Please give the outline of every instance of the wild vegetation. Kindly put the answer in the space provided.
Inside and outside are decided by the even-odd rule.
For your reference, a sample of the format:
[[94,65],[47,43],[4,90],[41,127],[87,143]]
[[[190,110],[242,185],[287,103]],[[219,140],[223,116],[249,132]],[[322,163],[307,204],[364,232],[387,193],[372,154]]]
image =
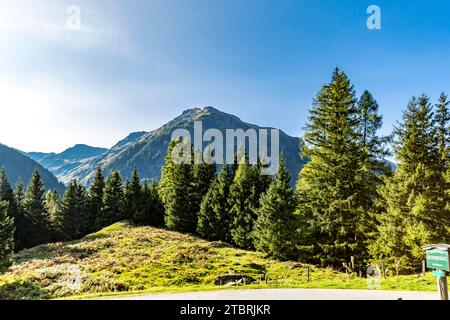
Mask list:
[[[77,241],[46,244],[22,251],[15,256],[15,263],[8,272],[0,276],[0,299],[44,299],[77,297],[84,298],[104,295],[171,292],[241,288],[243,286],[214,286],[214,279],[221,275],[245,275],[252,278],[257,282],[245,284],[245,288],[272,288],[283,287],[367,289],[367,280],[350,273],[342,273],[330,268],[323,268],[292,261],[283,262],[268,258],[260,252],[237,249],[223,242],[209,242],[192,235],[146,226],[136,226],[128,222],[119,222]],[[430,273],[425,276],[417,275],[396,277],[390,276],[380,282],[380,289],[435,291],[435,279]],[[307,266],[310,270],[309,282],[307,280]]]

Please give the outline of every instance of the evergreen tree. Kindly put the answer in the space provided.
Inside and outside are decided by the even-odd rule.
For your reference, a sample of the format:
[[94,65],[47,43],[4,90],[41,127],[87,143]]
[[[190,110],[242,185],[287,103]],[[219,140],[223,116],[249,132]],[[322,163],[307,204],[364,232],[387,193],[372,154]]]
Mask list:
[[449,152],[450,134],[450,130],[449,126],[450,116],[449,107],[450,101],[448,101],[447,96],[443,92],[440,96],[439,101],[436,107],[435,121],[437,125],[437,140],[439,153],[441,157],[441,164],[442,170],[446,170],[450,167],[448,165],[449,159]]
[[99,227],[105,227],[117,222],[123,219],[124,197],[122,185],[122,179],[118,171],[114,171],[108,178],[106,181],[105,189],[103,197],[103,204],[99,222]]
[[267,165],[263,163],[261,159],[259,157],[256,164],[252,166],[252,170],[255,180],[255,188],[254,192],[255,194],[255,198],[259,199],[268,189],[272,183],[273,182],[273,178],[271,175],[263,174],[263,169],[267,167]]
[[105,182],[102,169],[99,165],[96,170],[93,180],[88,193],[87,205],[85,221],[85,228],[84,233],[87,234],[101,229],[102,225],[101,217],[103,204],[103,197],[105,186]]
[[14,225],[13,218],[9,216],[8,211],[8,203],[5,201],[0,201],[0,273],[7,269],[11,265],[12,255],[14,251]]
[[197,221],[197,209],[195,201],[193,181],[193,166],[190,164],[180,163],[182,164],[176,164],[173,169],[173,179],[170,190],[168,190],[168,197],[165,204],[166,214],[165,218],[166,226],[174,230],[182,232],[195,233]]
[[39,171],[35,170],[29,183],[23,202],[24,212],[27,220],[27,224],[25,227],[23,238],[23,245],[27,248],[49,242],[51,239],[49,216],[44,203],[45,195],[45,191]]
[[204,238],[210,240],[219,240],[230,243],[231,241],[230,222],[231,224],[230,209],[228,199],[231,185],[233,178],[231,168],[226,165],[223,165],[218,178],[214,180],[209,190],[203,199],[198,218],[197,232]]
[[24,204],[25,194],[25,186],[22,180],[19,180],[16,186],[14,193],[15,202],[17,206],[17,211],[14,217],[14,223],[15,227],[14,240],[15,241],[14,246],[16,252],[26,248],[27,231],[30,223],[28,219],[25,214]]
[[366,255],[365,241],[366,237],[359,224],[360,216],[364,214],[364,208],[360,204],[360,196],[358,183],[361,159],[363,154],[360,143],[360,118],[353,87],[345,74],[341,70],[336,69],[329,84],[323,86],[314,102],[304,136],[305,144],[302,154],[312,160],[301,170],[297,184],[298,210],[300,225],[300,253],[303,260],[321,264],[341,267],[343,263],[349,262],[352,255],[358,258]]
[[132,204],[131,195],[132,194],[131,187],[131,183],[129,179],[126,179],[126,180],[123,186],[123,195],[124,193],[123,202],[124,200],[123,206],[123,210],[122,214],[125,219],[131,219],[133,215],[132,207],[131,209]]
[[400,269],[408,271],[419,269],[424,254],[422,246],[432,243],[442,243],[449,242],[450,213],[448,207],[449,200],[446,191],[450,188],[441,169],[441,155],[439,151],[438,129],[436,131],[435,118],[428,97],[422,95],[419,99],[413,98],[410,102],[403,116],[403,121],[395,131],[396,139],[395,151],[399,164],[396,172],[392,178],[386,179],[386,185],[379,189],[387,212],[379,217],[379,235],[370,248],[373,258],[377,260],[384,257],[388,266],[400,263]]
[[150,183],[145,183],[142,193],[143,195],[142,203],[143,201],[143,210],[139,211],[133,218],[133,221],[138,224],[155,226],[156,227],[160,227],[164,226],[164,206],[160,198],[158,190],[158,182],[152,182]]
[[6,201],[8,205],[8,214],[9,216],[14,218],[16,216],[17,212],[17,205],[15,200],[14,193],[9,182],[7,177],[6,172],[4,169],[0,169],[0,201]]
[[296,202],[295,201],[294,192],[290,186],[290,177],[286,167],[285,159],[282,155],[280,162],[279,168],[276,176],[276,180],[272,182],[267,192],[262,195],[260,208],[258,210],[258,217],[255,223],[253,234],[254,244],[256,249],[276,258],[287,259],[295,257],[295,246],[297,221],[294,214]]
[[[194,233],[196,229],[198,209],[197,196],[195,189],[194,171],[192,161],[192,150],[189,140],[182,140],[178,139],[171,142],[169,146],[165,164],[162,170],[162,175],[159,187],[159,193],[165,208],[165,220],[166,226],[176,231]],[[174,163],[174,157],[179,158],[181,163]]]
[[46,192],[46,193],[44,201],[44,205],[49,217],[51,236],[51,240],[53,241],[57,241],[61,240],[60,235],[58,231],[57,224],[56,220],[60,209],[59,197],[56,191],[54,190],[50,190]]
[[200,210],[200,206],[203,199],[209,190],[212,184],[216,177],[216,163],[209,164],[207,161],[200,164],[193,164],[193,197],[194,197],[193,201],[193,205],[198,214]]
[[159,191],[160,197],[165,205],[168,201],[170,191],[172,187],[173,179],[173,173],[175,166],[172,156],[173,151],[177,144],[182,142],[179,140],[172,140],[169,145],[167,153],[165,159],[165,163],[161,170],[161,177],[159,185]]
[[[362,209],[357,225],[359,233],[366,235],[364,248],[366,247],[373,241],[376,236],[377,218],[376,216],[382,212],[384,208],[379,205],[380,200],[380,196],[377,190],[383,183],[383,178],[387,175],[391,175],[391,169],[387,164],[385,158],[391,154],[386,146],[390,142],[391,136],[384,137],[377,135],[382,126],[382,117],[378,112],[379,106],[369,91],[364,91],[357,104],[357,109],[359,121],[358,129],[359,137],[359,146],[361,154],[360,162],[358,167],[359,173],[356,180],[356,187],[357,197],[355,197]],[[368,263],[369,258],[368,250],[364,250],[360,253],[359,262]]]
[[231,236],[234,243],[241,248],[252,249],[253,245],[252,234],[254,223],[257,217],[257,212],[261,195],[264,191],[261,182],[260,168],[256,165],[251,166],[248,162],[247,155],[245,159],[238,165],[233,182],[230,188],[229,202],[231,219]]
[[68,185],[62,200],[60,210],[58,210],[55,219],[56,228],[63,241],[71,240],[80,238],[85,235],[84,232],[84,225],[87,195],[85,187],[81,185],[74,179]]
[[131,181],[127,181],[124,189],[125,213],[125,217],[128,219],[136,220],[136,217],[143,215],[144,210],[143,195],[144,197],[142,185],[136,168],[135,168],[131,177]]

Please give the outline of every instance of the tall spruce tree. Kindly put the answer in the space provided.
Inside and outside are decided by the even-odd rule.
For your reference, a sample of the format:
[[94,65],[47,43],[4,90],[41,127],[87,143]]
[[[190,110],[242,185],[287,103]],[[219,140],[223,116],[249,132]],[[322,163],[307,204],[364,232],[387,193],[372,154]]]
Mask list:
[[294,192],[290,186],[290,177],[286,167],[285,159],[282,155],[280,162],[279,168],[276,176],[276,180],[272,182],[267,192],[261,196],[261,207],[257,210],[258,217],[255,223],[253,234],[254,244],[256,249],[276,258],[284,259],[295,258],[296,254],[296,238],[297,220],[294,214],[296,204],[295,201]]
[[99,226],[104,227],[108,226],[119,221],[123,218],[124,201],[123,184],[122,179],[118,171],[114,171],[106,180],[105,188],[103,198],[103,203],[102,210],[99,221]]
[[165,159],[165,163],[161,170],[161,177],[159,185],[159,192],[160,196],[165,206],[168,201],[170,191],[172,187],[173,179],[173,173],[175,166],[172,156],[173,151],[177,144],[182,142],[179,139],[177,140],[172,140],[169,145],[167,153]]
[[447,98],[447,96],[445,93],[441,93],[438,104],[436,106],[435,121],[437,125],[437,140],[439,153],[441,157],[441,164],[442,170],[448,170],[449,168],[448,164],[449,160],[450,129],[449,125],[450,119],[450,115],[449,106],[450,102]]
[[27,237],[27,232],[29,225],[29,221],[25,213],[24,205],[25,193],[25,186],[22,179],[20,179],[17,184],[14,193],[15,202],[17,206],[17,211],[14,217],[14,223],[15,227],[14,240],[15,241],[14,246],[16,252],[17,252],[25,248],[26,241]]
[[45,196],[45,190],[39,171],[35,170],[27,188],[23,202],[24,212],[27,219],[27,224],[25,227],[23,241],[23,245],[27,248],[41,244],[47,243],[51,240],[50,223],[49,216],[44,204]]
[[104,179],[102,167],[98,166],[96,170],[94,176],[93,181],[89,189],[87,203],[85,227],[85,234],[101,229],[102,225],[102,221],[101,221],[103,202],[103,197],[105,186],[105,179]]
[[242,248],[253,249],[253,242],[252,235],[253,229],[257,216],[257,211],[262,193],[264,192],[261,182],[260,169],[257,164],[250,165],[247,155],[240,162],[236,171],[233,182],[230,188],[229,201],[231,220],[231,236],[234,244]]
[[158,183],[153,181],[149,183],[145,183],[142,192],[142,199],[143,209],[133,216],[133,221],[138,224],[154,226],[156,227],[160,227],[164,226],[164,206],[158,192]]
[[232,241],[231,237],[230,226],[231,221],[230,212],[230,208],[228,200],[231,184],[233,180],[232,172],[230,167],[224,164],[217,179],[215,179],[202,201],[198,219],[197,232],[204,238],[210,240],[219,240],[230,243]]
[[419,270],[424,253],[421,246],[433,243],[445,243],[450,241],[449,230],[450,223],[449,200],[447,192],[449,187],[441,167],[441,155],[439,151],[439,136],[429,98],[422,95],[419,99],[413,98],[410,102],[403,116],[403,121],[395,131],[396,139],[395,151],[399,164],[394,176],[386,180],[386,185],[379,189],[387,212],[379,217],[379,234],[376,240],[370,247],[372,256],[376,260],[383,258],[388,266],[396,264],[401,270],[406,271]]
[[125,186],[124,190],[125,212],[125,217],[128,219],[136,220],[135,218],[138,216],[142,216],[144,211],[143,195],[143,190],[138,173],[137,168],[134,168],[133,173],[131,179]]
[[8,212],[9,216],[14,218],[16,216],[17,212],[17,205],[15,199],[13,190],[9,182],[7,177],[6,172],[4,169],[0,169],[0,201],[6,201],[8,205]]
[[182,232],[195,233],[197,222],[197,210],[193,182],[193,165],[183,163],[174,165],[171,188],[168,193],[168,197],[165,204],[166,213],[165,220],[167,227],[168,227],[174,230]]
[[[165,208],[165,220],[166,226],[176,231],[194,233],[196,230],[198,210],[197,197],[195,190],[194,170],[192,162],[192,156],[193,154],[190,141],[187,138],[182,140],[178,139],[172,141],[169,146],[165,164],[162,170],[162,175],[159,187],[159,193]],[[176,164],[173,158],[177,159]]]
[[200,211],[200,207],[203,199],[209,190],[212,184],[216,177],[216,172],[217,168],[215,163],[211,163],[208,160],[199,164],[193,164],[193,197],[194,197],[193,201],[193,205],[198,215]]
[[14,251],[14,224],[13,219],[8,213],[8,203],[5,201],[0,201],[0,273],[7,269],[11,264],[12,259],[12,255]]
[[[378,111],[379,107],[377,102],[374,98],[371,93],[366,90],[358,100],[357,107],[359,122],[358,128],[361,157],[358,166],[359,173],[357,176],[356,183],[358,195],[355,197],[362,209],[358,224],[359,234],[366,234],[366,247],[373,241],[376,236],[376,232],[377,220],[376,215],[380,214],[384,208],[379,205],[380,200],[380,196],[377,190],[383,183],[384,176],[391,175],[391,168],[387,165],[386,158],[390,153],[387,146],[391,139],[391,136],[379,136],[378,133],[382,126],[382,117]],[[370,258],[366,249],[359,255],[359,262],[367,263]]]
[[45,193],[44,205],[49,217],[51,237],[51,241],[58,241],[62,240],[59,234],[56,220],[59,213],[60,207],[60,201],[58,193],[54,190],[50,190]]
[[74,179],[68,185],[63,197],[60,208],[57,212],[55,219],[56,228],[62,240],[71,240],[80,238],[85,235],[84,225],[87,199],[87,193],[85,187],[81,185]]
[[358,258],[366,255],[365,241],[366,237],[360,226],[360,217],[364,212],[364,208],[360,205],[358,181],[362,154],[359,129],[360,121],[354,90],[349,80],[343,71],[336,69],[329,84],[324,85],[316,97],[309,119],[304,137],[305,145],[303,149],[303,155],[312,159],[300,172],[297,185],[298,209],[300,224],[300,253],[303,260],[321,264],[341,267],[343,263],[349,262],[352,255]]

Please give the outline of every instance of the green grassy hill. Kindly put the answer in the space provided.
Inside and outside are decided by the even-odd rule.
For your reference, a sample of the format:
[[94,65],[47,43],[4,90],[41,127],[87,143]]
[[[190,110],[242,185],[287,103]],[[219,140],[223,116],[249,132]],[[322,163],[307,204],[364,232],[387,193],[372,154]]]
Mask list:
[[[15,262],[8,272],[0,276],[0,299],[44,299],[68,297],[86,297],[100,295],[171,292],[237,288],[233,287],[215,286],[213,283],[216,276],[227,274],[245,274],[259,281],[244,287],[249,288],[284,287],[337,288],[350,288],[367,289],[366,279],[328,269],[321,269],[311,266],[310,282],[306,281],[306,265],[295,262],[282,262],[266,259],[262,253],[236,249],[222,242],[209,242],[193,236],[151,227],[135,227],[126,222],[120,222],[77,241],[42,245],[19,253],[15,258]],[[426,290],[435,291],[435,280],[430,274],[425,277],[414,275],[413,276],[393,277],[382,280],[380,289]],[[267,284],[263,277],[267,272],[269,279]]]

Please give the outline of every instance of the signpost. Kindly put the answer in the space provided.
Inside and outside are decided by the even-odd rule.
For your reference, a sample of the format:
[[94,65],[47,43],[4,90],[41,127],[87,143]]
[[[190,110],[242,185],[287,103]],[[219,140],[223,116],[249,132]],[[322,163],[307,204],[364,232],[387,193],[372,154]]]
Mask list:
[[435,270],[431,273],[437,277],[437,281],[438,289],[440,296],[441,300],[449,300],[447,278],[447,276],[450,270],[450,245],[446,244],[438,244],[436,245],[431,245],[423,247],[426,251],[426,266],[431,269]]

